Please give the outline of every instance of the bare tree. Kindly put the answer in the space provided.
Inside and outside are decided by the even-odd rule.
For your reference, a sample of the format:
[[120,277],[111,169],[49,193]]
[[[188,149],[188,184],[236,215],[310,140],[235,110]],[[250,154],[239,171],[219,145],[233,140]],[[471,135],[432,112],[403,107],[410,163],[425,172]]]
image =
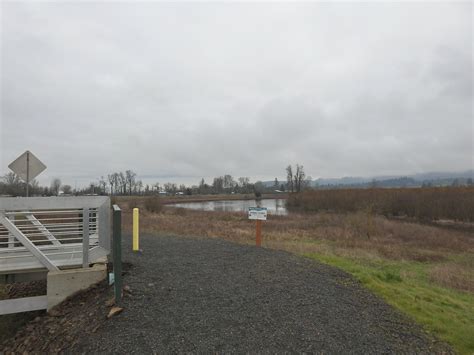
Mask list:
[[127,183],[128,187],[129,195],[132,195],[133,188],[135,187],[135,181],[136,173],[131,170],[126,170],[125,175],[126,185]]
[[239,176],[238,181],[240,187],[244,187],[250,183],[250,179],[247,177],[240,177]]
[[4,182],[8,185],[15,185],[20,183],[20,179],[19,176],[12,172],[8,172],[10,173],[5,174],[3,178]]
[[296,192],[298,192],[302,191],[305,179],[305,174],[304,169],[302,165],[297,164],[296,167],[296,173],[294,177],[294,182]]
[[294,182],[293,173],[291,165],[288,165],[286,169],[287,175],[287,181],[288,189],[290,192],[294,192]]
[[114,189],[114,193],[117,194],[117,191],[122,191],[119,189],[120,179],[120,174],[118,173],[113,173]]
[[224,179],[221,175],[220,177],[215,177],[213,181],[213,187],[214,193],[222,193],[223,191],[224,183]]
[[224,189],[231,190],[234,188],[235,184],[235,182],[232,176],[228,174],[225,174],[223,178],[223,185]]
[[72,190],[72,187],[71,186],[66,184],[67,185],[62,185],[61,190],[62,190],[64,194],[71,194]]
[[174,183],[169,183],[169,182],[164,184],[164,188],[167,193],[170,193],[175,194],[177,191],[177,185]]
[[59,193],[61,185],[61,180],[58,178],[54,178],[51,183],[51,185],[50,190],[52,194],[57,196]]
[[237,185],[240,193],[250,193],[252,192],[254,188],[253,184],[250,183],[250,179],[247,177],[240,177],[239,176]]
[[110,185],[110,195],[114,195],[114,191],[115,181],[114,177],[116,173],[112,173],[114,174],[108,174],[107,177],[108,181]]
[[121,171],[118,175],[118,178],[121,194],[126,195],[127,189],[126,179],[124,174]]
[[199,192],[199,194],[203,194],[207,192],[206,184],[204,178],[202,178],[199,184],[198,190]]
[[38,182],[36,179],[34,179],[29,182],[30,186],[29,188],[30,194],[34,195],[42,192]]
[[101,178],[99,180],[99,194],[106,194],[107,186],[107,182],[102,175]]
[[143,183],[140,179],[137,183],[136,181],[135,187],[136,185],[136,193],[137,191],[139,195],[141,195],[141,191],[143,187]]
[[296,164],[296,172],[294,173],[291,165],[288,165],[286,169],[287,175],[287,187],[289,192],[298,192],[302,191],[307,183],[306,179],[305,181],[306,176],[303,165]]
[[12,172],[8,172],[10,173],[5,174],[3,178],[4,183],[5,185],[4,189],[6,194],[15,196],[22,195],[24,190],[24,185],[19,176]]

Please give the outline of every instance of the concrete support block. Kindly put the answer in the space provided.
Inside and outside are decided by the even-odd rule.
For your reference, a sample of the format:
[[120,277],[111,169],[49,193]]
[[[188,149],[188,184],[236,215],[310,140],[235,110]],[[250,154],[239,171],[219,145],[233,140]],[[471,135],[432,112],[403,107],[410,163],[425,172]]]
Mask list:
[[107,264],[108,262],[108,257],[106,256],[104,256],[99,258],[93,262],[94,266],[96,264]]
[[106,265],[101,264],[97,264],[90,268],[71,269],[67,270],[48,272],[47,279],[47,291],[48,305],[47,307],[48,311],[66,299],[67,297],[71,296],[79,291],[84,290],[106,278],[107,272]]

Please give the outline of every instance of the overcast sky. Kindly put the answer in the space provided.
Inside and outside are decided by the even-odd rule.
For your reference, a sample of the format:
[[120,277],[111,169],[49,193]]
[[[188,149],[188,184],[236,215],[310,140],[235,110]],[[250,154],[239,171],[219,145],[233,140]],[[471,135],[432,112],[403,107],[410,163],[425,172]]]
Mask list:
[[86,182],[111,172],[132,169],[147,181],[198,183],[198,179],[228,173],[234,176],[250,176],[252,180],[284,177],[286,164],[300,162],[311,177],[367,176],[435,171],[457,171],[473,169],[473,3],[385,2],[261,3],[55,2],[9,2],[1,1],[1,79],[0,174],[6,173],[8,164],[28,148],[49,167],[39,180],[47,185],[52,177],[60,177],[65,183]]

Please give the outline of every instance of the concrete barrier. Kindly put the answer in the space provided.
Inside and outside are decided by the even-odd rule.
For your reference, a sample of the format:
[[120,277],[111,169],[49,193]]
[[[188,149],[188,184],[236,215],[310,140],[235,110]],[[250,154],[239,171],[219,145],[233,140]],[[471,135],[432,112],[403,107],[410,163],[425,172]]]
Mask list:
[[97,283],[105,279],[107,275],[107,267],[103,264],[95,264],[93,267],[58,271],[49,271],[47,277],[47,298],[48,302],[47,309],[48,311],[63,301],[68,297],[82,290],[84,290]]

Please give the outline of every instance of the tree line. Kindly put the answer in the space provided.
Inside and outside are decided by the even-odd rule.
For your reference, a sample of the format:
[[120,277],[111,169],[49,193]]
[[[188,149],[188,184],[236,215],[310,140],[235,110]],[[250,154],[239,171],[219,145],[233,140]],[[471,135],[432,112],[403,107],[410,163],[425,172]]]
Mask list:
[[[12,172],[9,172],[3,176],[0,180],[0,195],[15,196],[24,196],[26,192],[26,184],[19,176]],[[60,179],[54,178],[52,181],[50,186],[40,186],[37,180],[30,181],[29,186],[29,190],[30,196],[56,196],[62,191],[66,194],[72,193],[72,187],[69,185],[62,185]]]
[[[168,182],[162,184],[158,182],[151,184],[145,184],[137,177],[137,173],[132,170],[127,170],[123,172],[115,172],[102,176],[84,187],[73,189],[69,184],[63,184],[59,178],[52,179],[50,186],[40,186],[36,180],[30,181],[30,195],[42,196],[73,195],[141,195],[172,194],[200,195],[211,194],[254,194],[259,195],[263,193],[282,192],[299,192],[308,187],[309,183],[302,165],[297,164],[294,170],[290,164],[286,169],[287,177],[287,182],[280,182],[277,177],[272,184],[259,181],[252,183],[249,177],[241,177],[235,178],[230,174],[214,177],[208,184],[203,177],[197,184],[190,186]],[[26,185],[15,173],[11,172],[0,178],[0,195],[21,196],[25,195]]]

